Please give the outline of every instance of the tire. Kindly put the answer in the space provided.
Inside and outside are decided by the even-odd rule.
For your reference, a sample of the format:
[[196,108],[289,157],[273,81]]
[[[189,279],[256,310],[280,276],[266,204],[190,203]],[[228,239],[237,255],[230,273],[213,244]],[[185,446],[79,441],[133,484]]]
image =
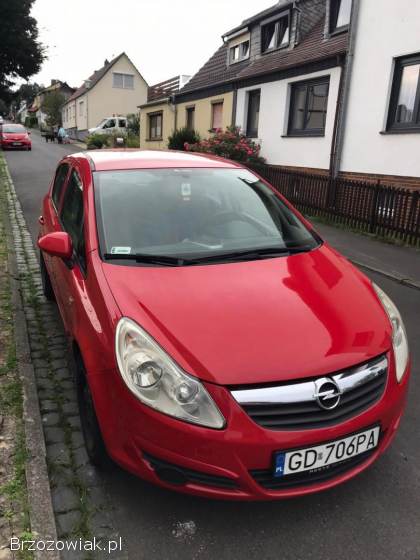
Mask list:
[[45,297],[48,301],[55,301],[55,296],[51,282],[44,260],[42,253],[40,253],[40,266],[42,285],[43,293]]
[[84,366],[80,357],[76,357],[76,380],[77,396],[83,436],[87,453],[91,463],[100,470],[108,469],[111,463],[103,440],[95,410],[93,401]]

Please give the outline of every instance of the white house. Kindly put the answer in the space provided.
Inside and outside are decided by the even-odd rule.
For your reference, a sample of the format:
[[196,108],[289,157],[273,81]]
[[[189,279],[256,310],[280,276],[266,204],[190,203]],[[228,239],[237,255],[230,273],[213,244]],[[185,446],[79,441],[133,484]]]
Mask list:
[[63,125],[71,137],[82,139],[88,134],[88,129],[97,126],[104,118],[115,115],[125,115],[138,112],[137,107],[146,102],[147,98],[148,85],[128,56],[123,52],[111,61],[105,60],[103,67],[93,73],[74,93],[68,100],[62,110],[62,117]]
[[420,186],[420,3],[409,0],[381,0],[380,4],[375,0],[358,1],[358,12],[355,16],[354,27],[354,56],[345,121],[340,172],[373,177],[399,184],[415,184]]

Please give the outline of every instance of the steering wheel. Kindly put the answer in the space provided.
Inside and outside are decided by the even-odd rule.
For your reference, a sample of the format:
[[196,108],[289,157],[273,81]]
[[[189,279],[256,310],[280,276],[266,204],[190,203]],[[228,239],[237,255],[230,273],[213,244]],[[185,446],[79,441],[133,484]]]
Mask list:
[[219,225],[227,223],[234,221],[239,221],[248,224],[252,226],[265,236],[269,234],[269,228],[256,220],[250,216],[234,211],[223,211],[215,214],[205,221],[201,226],[200,230],[204,231],[210,226]]

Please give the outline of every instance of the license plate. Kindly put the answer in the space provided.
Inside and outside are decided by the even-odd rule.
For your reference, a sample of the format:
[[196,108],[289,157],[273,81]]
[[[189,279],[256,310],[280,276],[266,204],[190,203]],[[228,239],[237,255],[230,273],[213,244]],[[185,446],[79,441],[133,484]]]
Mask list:
[[13,142],[13,146],[20,146],[23,144],[20,142]]
[[321,470],[332,465],[346,460],[371,450],[378,446],[380,431],[380,427],[378,426],[368,430],[354,434],[342,439],[319,445],[302,449],[285,452],[275,454],[274,473],[274,477],[281,477],[307,471],[314,471]]

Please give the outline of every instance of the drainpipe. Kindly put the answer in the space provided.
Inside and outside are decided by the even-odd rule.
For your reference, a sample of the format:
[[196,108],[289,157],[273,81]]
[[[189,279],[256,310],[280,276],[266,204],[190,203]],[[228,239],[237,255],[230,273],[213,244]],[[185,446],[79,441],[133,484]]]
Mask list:
[[340,171],[343,148],[345,130],[346,126],[351,80],[353,69],[355,48],[358,26],[358,22],[360,7],[360,0],[353,0],[352,7],[350,28],[349,29],[349,44],[348,48],[347,59],[342,70],[342,83],[340,89],[342,90],[339,96],[339,105],[336,113],[335,132],[333,140],[330,163],[330,178],[336,179]]

